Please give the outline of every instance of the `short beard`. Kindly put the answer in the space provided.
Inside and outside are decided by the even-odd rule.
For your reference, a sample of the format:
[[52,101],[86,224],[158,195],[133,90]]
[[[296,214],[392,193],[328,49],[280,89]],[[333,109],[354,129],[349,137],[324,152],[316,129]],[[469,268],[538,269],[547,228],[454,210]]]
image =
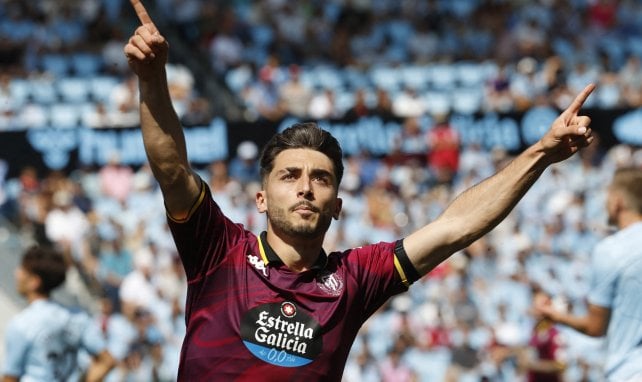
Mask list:
[[285,209],[279,208],[268,208],[267,217],[273,229],[288,236],[297,237],[305,239],[315,239],[321,236],[325,235],[331,223],[332,215],[326,211],[320,211],[317,223],[315,224],[293,224],[287,217]]

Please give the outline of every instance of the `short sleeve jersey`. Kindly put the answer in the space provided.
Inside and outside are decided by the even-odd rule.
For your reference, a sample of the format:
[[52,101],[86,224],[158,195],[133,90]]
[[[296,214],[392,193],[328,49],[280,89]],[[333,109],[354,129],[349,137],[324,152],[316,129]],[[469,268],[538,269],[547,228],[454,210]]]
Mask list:
[[606,238],[596,245],[592,254],[593,272],[588,301],[592,304],[611,309],[611,315],[606,335],[607,353],[605,368],[607,379],[615,381],[626,380],[636,376],[642,377],[642,305],[640,301],[642,294],[642,230],[642,221],[629,226]]
[[409,270],[405,254],[401,243],[380,243],[328,254],[322,251],[315,265],[309,270],[298,273],[289,270],[267,243],[265,232],[257,236],[226,218],[212,198],[209,189],[204,184],[201,195],[186,221],[179,222],[169,219],[169,225],[187,274],[188,288],[186,307],[186,334],[181,353],[178,380],[191,381],[232,380],[263,381],[339,381],[353,341],[361,325],[391,296],[407,290],[408,282],[404,270]]
[[77,362],[78,353],[80,349],[84,349],[92,355],[96,355],[105,349],[105,345],[99,330],[88,315],[83,312],[74,312],[50,300],[36,300],[12,319],[8,326],[5,334],[6,358],[4,374],[9,376],[18,377],[22,382],[39,381],[66,381],[77,380],[79,373]]

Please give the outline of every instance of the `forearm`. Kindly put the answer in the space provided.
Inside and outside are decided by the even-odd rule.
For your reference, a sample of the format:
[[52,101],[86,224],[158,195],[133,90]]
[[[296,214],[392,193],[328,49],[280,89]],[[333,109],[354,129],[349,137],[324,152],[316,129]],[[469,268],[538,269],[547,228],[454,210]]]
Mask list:
[[189,169],[184,135],[177,115],[172,104],[166,79],[165,70],[155,78],[146,80],[140,80],[140,109],[141,127],[145,149],[152,170],[161,187],[170,186],[186,176]]
[[112,370],[116,363],[115,359],[106,351],[102,351],[90,365],[84,378],[86,382],[95,382],[102,381],[111,370]]
[[513,160],[509,165],[491,177],[465,191],[457,197],[435,221],[406,238],[404,245],[409,256],[420,274],[424,274],[428,272],[455,252],[466,247],[494,228],[503,219],[507,216],[520,199],[540,176],[548,164],[538,144],[530,147]]
[[596,330],[595,330],[591,324],[588,316],[577,316],[567,313],[559,312],[555,314],[550,316],[550,319],[555,322],[569,327],[579,332],[590,336],[597,337],[603,335]]
[[448,242],[457,250],[464,248],[491,230],[504,219],[544,171],[547,165],[544,161],[544,156],[536,145],[529,148],[513,160],[503,169],[489,178],[465,191],[452,202],[438,219],[458,229],[452,229],[452,237]]

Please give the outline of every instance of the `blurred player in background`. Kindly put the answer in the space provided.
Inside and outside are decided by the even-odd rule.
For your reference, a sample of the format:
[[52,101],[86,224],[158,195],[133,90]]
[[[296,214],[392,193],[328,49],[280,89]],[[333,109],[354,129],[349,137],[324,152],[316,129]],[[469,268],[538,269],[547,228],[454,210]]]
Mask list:
[[560,382],[564,380],[563,374],[566,369],[566,358],[565,343],[562,333],[555,327],[555,323],[548,318],[540,314],[535,307],[540,306],[548,306],[553,304],[562,305],[553,301],[550,295],[538,286],[533,286],[532,291],[532,305],[531,312],[535,318],[530,336],[527,344],[518,346],[509,346],[501,344],[497,344],[491,348],[491,355],[498,368],[502,369],[507,364],[511,370],[516,366],[518,375],[524,375],[525,380],[529,382]]
[[[100,332],[86,312],[74,312],[49,299],[51,292],[65,281],[67,263],[61,254],[53,250],[40,247],[32,247],[24,253],[22,260],[15,273],[17,291],[27,299],[29,305],[9,322],[5,335],[5,350],[6,358],[3,382],[20,381],[100,381],[115,365],[114,359],[106,349]],[[92,361],[87,370],[80,370],[78,362],[79,352],[84,350],[90,354]]]
[[591,287],[588,297],[587,315],[578,316],[556,309],[549,305],[540,304],[537,308],[541,314],[556,322],[566,325],[582,333],[595,337],[606,336],[607,354],[605,365],[606,378],[610,381],[642,381],[642,305],[641,301],[642,287],[642,168],[621,168],[616,171],[607,190],[606,209],[610,225],[616,227],[618,231],[597,244],[592,253],[592,270]]

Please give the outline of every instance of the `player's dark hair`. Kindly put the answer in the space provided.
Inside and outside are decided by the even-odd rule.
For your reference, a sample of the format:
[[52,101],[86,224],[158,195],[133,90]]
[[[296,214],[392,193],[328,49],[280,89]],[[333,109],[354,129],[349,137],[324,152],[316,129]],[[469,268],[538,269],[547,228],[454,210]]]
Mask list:
[[344,169],[342,159],[342,150],[337,140],[327,131],[320,128],[316,122],[304,122],[294,124],[283,131],[273,136],[263,148],[260,160],[260,176],[263,183],[272,170],[276,156],[283,151],[289,149],[305,148],[318,151],[330,158],[333,163],[335,179],[336,177],[337,186],[341,181]]
[[57,287],[64,283],[66,275],[67,267],[66,261],[62,254],[50,248],[38,246],[31,246],[24,254],[20,265],[27,271],[39,277],[41,281],[40,286],[37,292],[47,296]]

